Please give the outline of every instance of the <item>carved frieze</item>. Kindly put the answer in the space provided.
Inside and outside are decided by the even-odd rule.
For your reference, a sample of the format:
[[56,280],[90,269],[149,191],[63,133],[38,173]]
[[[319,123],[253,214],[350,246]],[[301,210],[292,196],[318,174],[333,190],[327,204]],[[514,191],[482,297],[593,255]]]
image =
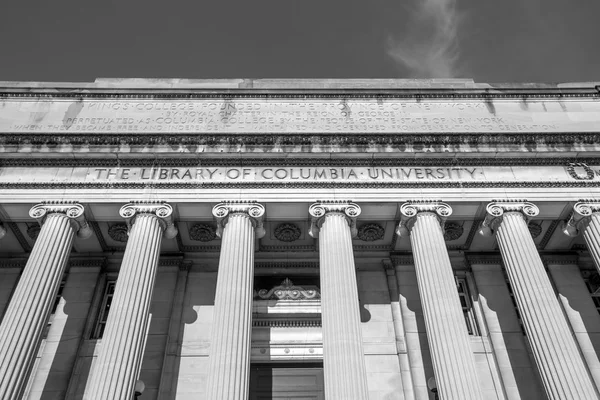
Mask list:
[[284,242],[293,242],[299,239],[301,235],[301,230],[297,225],[290,223],[282,223],[277,226],[274,230],[274,235],[277,240]]

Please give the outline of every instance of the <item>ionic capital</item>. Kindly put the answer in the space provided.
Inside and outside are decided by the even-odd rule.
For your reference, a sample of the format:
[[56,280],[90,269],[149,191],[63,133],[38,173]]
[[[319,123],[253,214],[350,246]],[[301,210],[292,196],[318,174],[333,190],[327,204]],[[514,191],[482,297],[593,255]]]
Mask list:
[[265,207],[260,203],[253,201],[225,201],[214,206],[212,211],[213,215],[216,219],[217,225],[216,235],[221,239],[224,228],[229,219],[230,215],[235,214],[245,214],[250,220],[255,230],[256,238],[262,238],[265,234],[265,230],[263,225],[264,221]]
[[581,200],[573,206],[573,211],[568,221],[566,221],[563,227],[563,232],[570,237],[574,237],[580,234],[587,226],[591,220],[592,214],[600,212],[600,200],[595,200]]
[[355,238],[358,232],[356,226],[356,219],[361,213],[361,208],[355,203],[345,200],[335,201],[337,200],[319,200],[309,207],[309,213],[311,217],[311,226],[309,232],[310,236],[314,238],[318,238],[320,229],[324,221],[325,216],[330,213],[342,214],[346,219],[350,228],[351,237]]
[[50,201],[48,202],[43,202],[32,207],[29,212],[30,217],[36,219],[40,226],[44,224],[48,215],[57,213],[58,214],[62,214],[69,218],[72,227],[79,237],[84,239],[89,238],[92,234],[92,230],[84,216],[84,207],[80,203],[72,201]]
[[135,222],[138,215],[143,214],[150,214],[156,217],[164,233],[165,238],[171,239],[175,237],[178,231],[173,222],[172,216],[173,210],[169,204],[159,201],[133,201],[123,206],[122,206],[119,213],[121,217],[125,219],[129,231]]
[[397,235],[401,237],[408,236],[414,225],[416,218],[419,213],[430,213],[436,216],[443,230],[446,219],[452,214],[452,208],[446,203],[439,201],[408,201],[400,206],[401,219],[396,231]]
[[498,200],[488,204],[486,208],[487,213],[485,219],[482,223],[479,233],[484,236],[492,236],[503,221],[504,215],[507,213],[518,213],[525,221],[528,224],[531,218],[537,216],[539,213],[539,209],[536,205],[525,200]]

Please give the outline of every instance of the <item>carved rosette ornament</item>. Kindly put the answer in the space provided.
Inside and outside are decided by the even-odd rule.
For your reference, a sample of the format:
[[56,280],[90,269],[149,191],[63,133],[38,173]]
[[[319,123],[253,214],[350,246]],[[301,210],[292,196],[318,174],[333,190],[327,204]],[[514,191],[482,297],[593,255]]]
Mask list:
[[528,228],[531,234],[532,238],[536,238],[540,235],[542,231],[542,227],[539,223],[531,222],[530,222],[528,226]]
[[447,222],[445,223],[444,232],[444,240],[447,241],[452,241],[456,240],[460,238],[464,232],[464,229],[462,225],[458,223],[454,222]]
[[408,201],[400,206],[401,220],[396,231],[397,235],[401,237],[408,237],[419,213],[430,213],[435,215],[440,223],[443,230],[444,228],[446,220],[452,213],[452,208],[446,203],[439,201]]
[[230,215],[235,214],[246,214],[249,218],[255,230],[255,234],[257,239],[261,238],[265,235],[264,222],[265,207],[257,202],[255,201],[225,201],[214,206],[212,211],[217,223],[216,235],[221,239],[224,228],[228,221]]
[[35,241],[39,235],[39,234],[41,230],[41,226],[38,224],[34,224],[27,227],[27,234],[31,239]]
[[486,207],[487,214],[485,219],[482,223],[479,233],[484,236],[492,236],[496,231],[502,222],[503,218],[506,213],[517,213],[522,216],[526,223],[529,224],[531,218],[537,216],[539,213],[539,208],[535,205],[525,200],[507,200],[497,201],[495,200]]
[[173,222],[172,217],[173,209],[169,204],[159,201],[132,201],[132,202],[121,207],[120,214],[126,221],[128,231],[130,231],[134,223],[137,216],[141,214],[151,214],[157,217],[163,231],[165,238],[170,239],[175,238],[178,232]]
[[294,224],[290,223],[282,223],[275,228],[274,233],[275,238],[281,241],[286,242],[294,242],[300,238],[301,232],[300,228]]
[[600,212],[600,201],[596,200],[581,200],[573,206],[573,211],[568,221],[566,221],[563,227],[563,232],[570,237],[578,236],[587,227],[591,220],[592,214]]
[[108,232],[109,236],[115,241],[120,242],[127,242],[128,238],[128,228],[127,224],[123,223],[118,223],[109,227]]
[[356,218],[361,214],[361,207],[351,201],[319,200],[309,207],[309,213],[311,217],[311,225],[309,233],[311,237],[318,238],[320,229],[328,213],[344,214],[350,228],[351,235],[353,238],[357,236],[358,232],[356,226]]
[[385,230],[381,225],[374,223],[367,223],[358,228],[357,237],[363,241],[370,242],[382,239],[384,236]]
[[29,213],[30,217],[36,219],[40,226],[43,225],[49,215],[54,213],[63,214],[67,216],[74,231],[77,232],[77,236],[84,239],[89,238],[93,232],[84,216],[84,206],[77,202],[65,201],[55,201],[50,202],[43,202],[32,207]]
[[189,231],[189,235],[192,240],[204,242],[209,242],[217,238],[216,229],[213,225],[198,223],[191,227]]

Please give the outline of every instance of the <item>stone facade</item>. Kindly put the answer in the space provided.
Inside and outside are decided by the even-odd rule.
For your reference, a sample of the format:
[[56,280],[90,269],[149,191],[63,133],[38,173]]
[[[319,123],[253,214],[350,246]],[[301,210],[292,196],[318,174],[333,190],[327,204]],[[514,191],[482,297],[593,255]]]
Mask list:
[[[600,89],[597,83],[549,85],[487,85],[466,80],[430,81],[376,80],[98,80],[91,84],[2,82],[0,92],[0,399],[131,399],[140,380],[146,385],[139,399],[172,400],[319,399],[338,400],[463,400],[600,399],[600,275]],[[437,393],[430,391],[434,376]]]

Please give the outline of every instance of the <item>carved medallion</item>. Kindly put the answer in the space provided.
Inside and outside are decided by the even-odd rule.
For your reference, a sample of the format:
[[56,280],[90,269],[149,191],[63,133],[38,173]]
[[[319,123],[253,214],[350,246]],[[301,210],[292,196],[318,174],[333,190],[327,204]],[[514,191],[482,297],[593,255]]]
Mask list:
[[384,229],[381,225],[374,223],[363,224],[359,229],[358,227],[358,232],[357,236],[360,240],[370,242],[382,239],[385,233]]
[[297,240],[300,238],[301,232],[300,228],[294,224],[288,223],[282,223],[275,228],[274,233],[275,238],[281,241],[286,242],[292,242]]
[[209,242],[216,239],[217,235],[216,234],[216,228],[210,225],[198,223],[194,225],[190,228],[189,233],[191,239],[197,241],[205,242]]
[[29,226],[27,229],[27,233],[29,237],[33,240],[36,240],[41,230],[41,226],[37,224],[36,224]]
[[463,226],[458,223],[454,222],[446,222],[444,228],[444,237],[445,241],[453,241],[459,239],[462,235],[464,231],[464,230]]
[[115,241],[120,242],[127,242],[128,238],[128,229],[126,224],[124,223],[118,223],[109,227],[108,232],[109,236]]
[[[567,171],[571,177],[577,180],[593,180],[595,175],[593,170],[585,163],[571,163],[566,167]],[[583,174],[579,173],[583,171]]]
[[538,237],[541,234],[542,230],[542,226],[539,224],[534,222],[530,222],[528,226],[528,228],[531,234],[534,239]]

